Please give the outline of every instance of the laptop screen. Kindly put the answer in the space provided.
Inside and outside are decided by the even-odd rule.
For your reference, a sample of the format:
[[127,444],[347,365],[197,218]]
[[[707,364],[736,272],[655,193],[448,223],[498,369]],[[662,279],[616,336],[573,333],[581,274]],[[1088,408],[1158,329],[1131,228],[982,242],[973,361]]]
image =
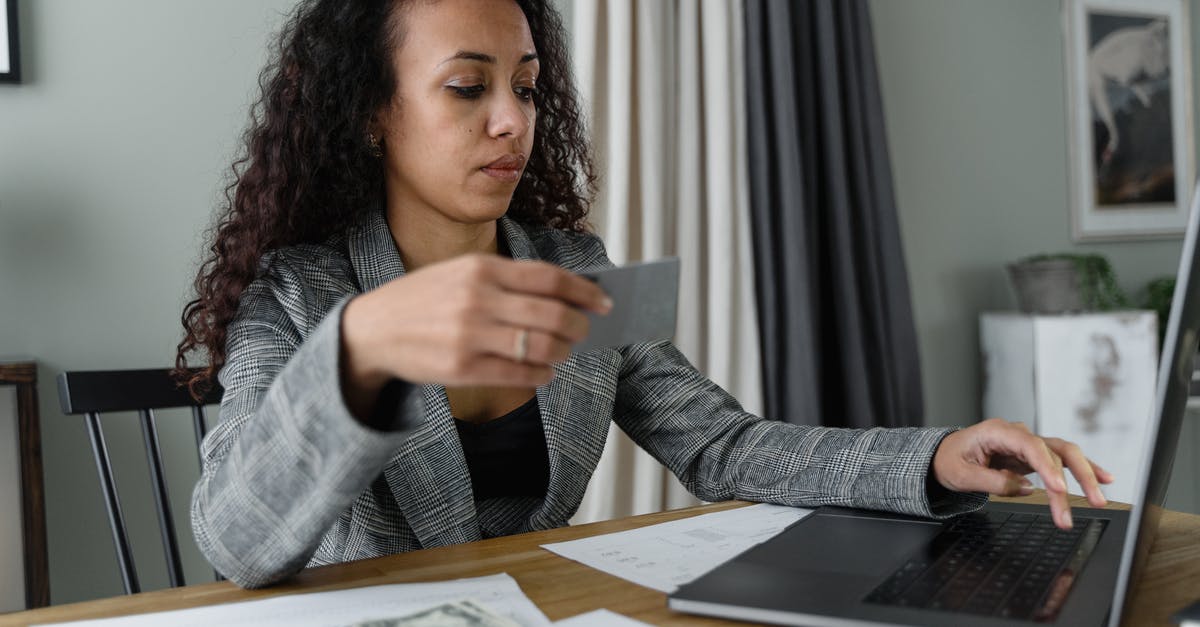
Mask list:
[[1193,201],[1162,350],[1158,375],[1157,408],[1149,427],[1154,435],[1147,439],[1137,483],[1139,498],[1135,501],[1124,545],[1120,572],[1109,624],[1116,626],[1122,617],[1133,589],[1145,566],[1156,535],[1187,403],[1200,326],[1200,260],[1197,256],[1197,236],[1200,201],[1200,186]]

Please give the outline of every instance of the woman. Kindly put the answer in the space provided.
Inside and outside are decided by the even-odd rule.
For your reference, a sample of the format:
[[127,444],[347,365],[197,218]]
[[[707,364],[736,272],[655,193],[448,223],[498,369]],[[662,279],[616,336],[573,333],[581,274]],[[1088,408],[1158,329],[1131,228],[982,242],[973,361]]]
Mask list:
[[602,315],[611,305],[600,289],[574,272],[609,264],[600,241],[584,229],[592,166],[567,68],[561,23],[545,0],[442,0],[437,2],[306,0],[282,32],[277,61],[264,71],[262,101],[246,137],[248,154],[238,165],[232,195],[186,313],[178,364],[195,348],[208,352],[210,366],[189,382],[201,387],[218,371],[225,390],[220,423],[204,442],[204,470],[193,495],[193,527],[200,548],[219,571],[243,587],[265,586],[305,567],[564,525],[578,506],[613,420],[704,500],[744,499],[799,505],[833,503],[943,517],[977,508],[990,493],[1026,494],[1032,488],[1020,475],[1037,470],[1048,484],[1057,523],[1068,527],[1063,464],[1081,481],[1094,505],[1104,503],[1096,482],[1111,481],[1070,443],[1033,436],[1016,425],[994,420],[965,429],[834,430],[766,421],[745,413],[729,395],[698,373],[668,341],[570,355],[571,344],[587,334],[585,309]]

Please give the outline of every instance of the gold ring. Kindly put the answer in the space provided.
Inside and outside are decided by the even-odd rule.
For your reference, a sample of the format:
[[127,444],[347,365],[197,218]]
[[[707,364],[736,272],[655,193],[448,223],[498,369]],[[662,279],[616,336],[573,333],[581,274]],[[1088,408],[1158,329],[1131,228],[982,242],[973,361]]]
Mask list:
[[515,361],[519,363],[523,363],[527,357],[529,344],[529,329],[522,328],[516,337],[515,346]]

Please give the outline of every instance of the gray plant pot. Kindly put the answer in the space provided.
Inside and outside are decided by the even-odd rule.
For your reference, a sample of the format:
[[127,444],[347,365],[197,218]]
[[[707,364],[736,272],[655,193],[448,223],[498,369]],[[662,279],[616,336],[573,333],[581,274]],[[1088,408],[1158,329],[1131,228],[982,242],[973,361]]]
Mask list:
[[1025,313],[1052,314],[1082,311],[1084,307],[1079,284],[1079,275],[1075,264],[1072,260],[1053,259],[1047,260],[1017,262],[1007,266],[1010,280],[1016,293],[1020,310]]

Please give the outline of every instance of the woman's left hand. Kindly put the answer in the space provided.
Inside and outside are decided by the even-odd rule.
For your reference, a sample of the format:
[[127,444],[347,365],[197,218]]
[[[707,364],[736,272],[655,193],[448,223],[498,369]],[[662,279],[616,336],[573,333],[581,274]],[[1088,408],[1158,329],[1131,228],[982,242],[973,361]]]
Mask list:
[[962,492],[984,492],[1004,496],[1029,495],[1034,487],[1024,476],[1036,471],[1045,485],[1053,518],[1057,526],[1068,530],[1072,525],[1064,468],[1068,468],[1079,483],[1092,507],[1101,507],[1107,502],[1098,484],[1110,484],[1115,477],[1087,458],[1076,444],[1057,438],[1033,435],[1024,424],[997,419],[990,419],[946,436],[935,452],[932,467],[934,478],[947,489]]

